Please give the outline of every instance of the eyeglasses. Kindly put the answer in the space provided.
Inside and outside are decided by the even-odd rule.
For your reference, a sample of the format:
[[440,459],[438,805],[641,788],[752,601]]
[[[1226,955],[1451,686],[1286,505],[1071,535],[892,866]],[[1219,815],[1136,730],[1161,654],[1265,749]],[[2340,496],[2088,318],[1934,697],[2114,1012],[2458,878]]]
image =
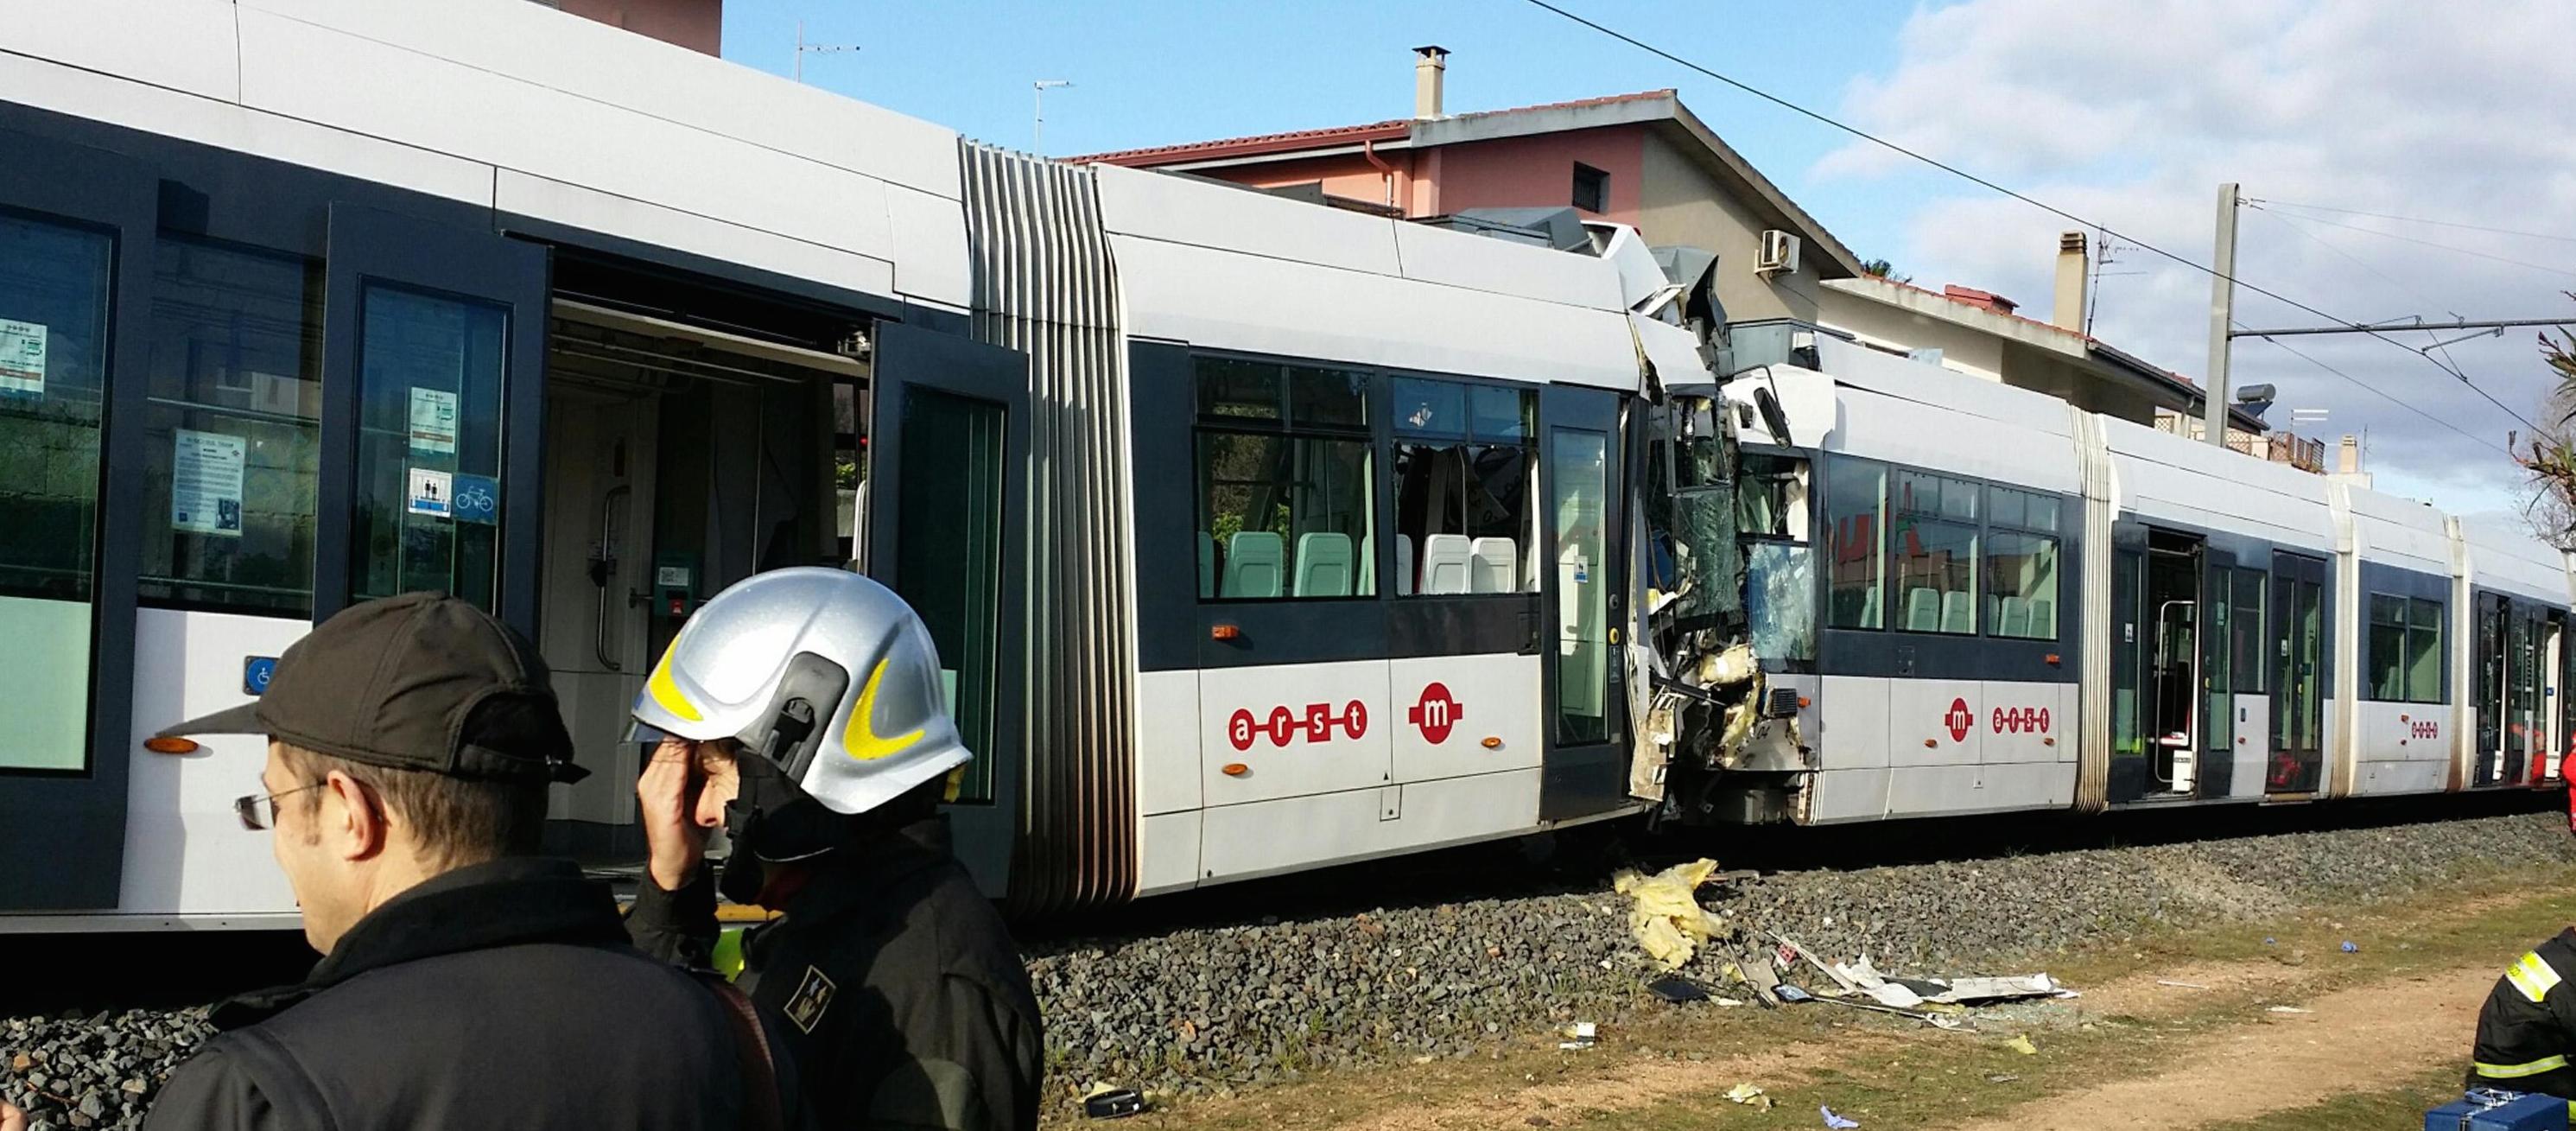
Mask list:
[[[234,810],[246,831],[264,831],[274,827],[277,814],[276,801],[280,798],[323,787],[328,782],[318,782],[273,794],[256,794],[237,797],[233,803]],[[261,811],[261,802],[266,802],[266,814]]]

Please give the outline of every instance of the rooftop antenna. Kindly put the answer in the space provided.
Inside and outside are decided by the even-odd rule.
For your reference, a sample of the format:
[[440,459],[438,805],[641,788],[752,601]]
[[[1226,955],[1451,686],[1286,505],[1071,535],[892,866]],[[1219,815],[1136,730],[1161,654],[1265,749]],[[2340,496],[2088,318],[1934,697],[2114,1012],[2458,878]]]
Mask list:
[[1068,80],[1037,80],[1033,82],[1035,105],[1033,124],[1033,152],[1043,158],[1043,95],[1049,89],[1073,87],[1074,83]]
[[863,49],[857,45],[831,45],[811,43],[805,39],[804,22],[801,18],[797,21],[794,72],[794,81],[802,83],[802,66],[804,58],[807,54],[855,53]]

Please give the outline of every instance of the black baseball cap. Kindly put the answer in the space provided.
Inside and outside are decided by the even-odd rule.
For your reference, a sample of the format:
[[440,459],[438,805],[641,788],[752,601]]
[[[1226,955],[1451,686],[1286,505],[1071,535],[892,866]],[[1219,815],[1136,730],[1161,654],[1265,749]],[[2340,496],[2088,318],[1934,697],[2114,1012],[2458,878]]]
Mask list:
[[166,728],[158,737],[257,733],[311,751],[369,765],[479,779],[572,782],[589,772],[575,765],[545,662],[527,638],[473,605],[445,594],[422,592],[364,602],[338,612],[283,652],[264,695],[253,702]]

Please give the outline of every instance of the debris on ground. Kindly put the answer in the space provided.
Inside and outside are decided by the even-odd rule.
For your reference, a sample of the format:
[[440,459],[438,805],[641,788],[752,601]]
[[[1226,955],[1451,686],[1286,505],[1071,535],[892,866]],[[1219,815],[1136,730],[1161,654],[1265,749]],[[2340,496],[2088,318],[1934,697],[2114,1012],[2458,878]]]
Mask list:
[[1592,1048],[1597,1042],[1597,1026],[1593,1021],[1577,1021],[1565,1026],[1559,1032],[1563,1038],[1558,1047],[1562,1050],[1580,1050]]
[[2356,954],[2360,950],[2354,942],[2346,940],[2341,945],[2341,949],[2344,954]]
[[2312,1010],[2284,1005],[2277,1005],[2268,1008],[2267,1012],[2275,1014],[2303,1015],[2312,1013]]
[[1647,983],[1646,990],[1668,1003],[1678,1005],[1710,1000],[1714,996],[1707,987],[1693,980],[1676,975],[1666,975]]
[[1775,1105],[1774,1099],[1766,1094],[1763,1089],[1749,1082],[1744,1082],[1736,1085],[1725,1093],[1725,1098],[1737,1104],[1757,1106],[1766,1110],[1772,1109]]
[[1630,931],[1638,943],[1666,970],[1675,970],[1688,963],[1701,945],[1728,931],[1725,921],[1699,904],[1696,892],[1716,870],[1716,861],[1704,858],[1667,868],[1651,877],[1624,868],[1614,876],[1613,891],[1633,900],[1629,916]]
[[1823,1119],[1824,1126],[1835,1131],[1851,1131],[1861,1126],[1857,1122],[1836,1114],[1827,1106],[1820,1106],[1820,1113]]
[[2018,1081],[2020,1077],[2016,1074],[1988,1074],[1985,1078],[1989,1084],[2004,1084]]
[[2160,980],[2156,984],[2160,986],[2201,990],[2207,990],[2212,987],[2202,984],[2173,980]]
[[2016,1034],[2010,1041],[2006,1042],[2007,1046],[2023,1055],[2037,1055],[2038,1049],[2027,1034]]
[[1085,1096],[1083,1102],[1085,1116],[1094,1119],[1111,1119],[1128,1117],[1142,1112],[1145,1106],[1143,1096],[1131,1089],[1113,1087],[1104,1083],[1095,1085]]

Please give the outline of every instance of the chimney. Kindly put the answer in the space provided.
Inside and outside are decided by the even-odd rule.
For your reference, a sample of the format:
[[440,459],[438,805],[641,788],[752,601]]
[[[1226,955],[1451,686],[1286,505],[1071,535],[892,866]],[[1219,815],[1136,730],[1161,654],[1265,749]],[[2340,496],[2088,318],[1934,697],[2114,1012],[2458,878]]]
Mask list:
[[2062,232],[2056,263],[2054,302],[2051,321],[2054,325],[2080,334],[2084,333],[2089,281],[2089,240],[2085,232],[2078,231]]
[[2339,449],[2337,469],[2338,473],[2346,475],[2356,475],[2361,472],[2359,442],[2355,436],[2348,434],[2342,437]]
[[1443,90],[1447,49],[1434,45],[1416,47],[1416,102],[1414,114],[1415,119],[1435,119],[1443,117]]

